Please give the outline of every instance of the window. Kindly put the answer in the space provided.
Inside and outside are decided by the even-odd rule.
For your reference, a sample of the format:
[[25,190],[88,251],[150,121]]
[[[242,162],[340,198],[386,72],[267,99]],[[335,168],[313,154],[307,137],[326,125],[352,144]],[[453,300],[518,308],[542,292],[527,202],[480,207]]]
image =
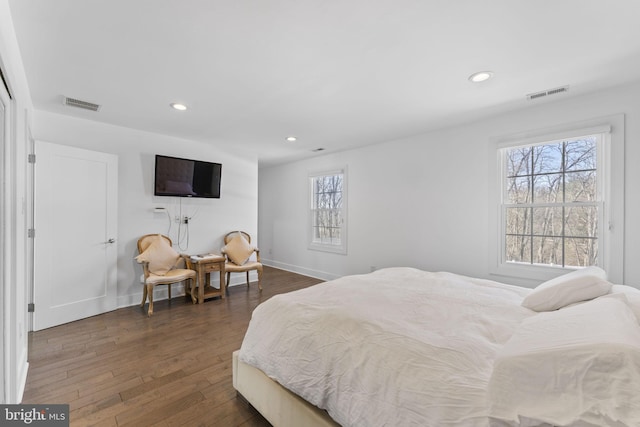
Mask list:
[[344,169],[310,176],[310,186],[311,204],[310,215],[311,219],[310,236],[310,248],[320,250],[346,254],[346,184]]
[[602,134],[597,134],[532,145],[503,148],[504,176],[503,186],[504,258],[506,262],[565,267],[581,267],[601,264],[599,253],[600,230],[602,226],[602,174],[599,167],[598,154],[601,150]]
[[508,283],[531,286],[577,268],[589,265],[598,265],[606,270],[610,281],[623,283],[624,232],[624,115],[620,114],[515,134],[492,137],[490,155],[495,168],[489,168],[490,189],[489,193],[490,221],[488,225],[489,241],[489,270],[492,275],[503,276]]

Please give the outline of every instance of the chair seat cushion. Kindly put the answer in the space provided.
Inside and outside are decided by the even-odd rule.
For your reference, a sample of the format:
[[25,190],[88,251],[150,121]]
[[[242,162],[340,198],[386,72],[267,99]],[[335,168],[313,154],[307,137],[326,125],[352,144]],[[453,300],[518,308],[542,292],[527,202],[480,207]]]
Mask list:
[[247,271],[252,270],[262,269],[262,264],[253,260],[252,262],[248,262],[242,265],[237,265],[233,263],[228,262],[225,264],[225,268],[226,272],[243,272]]
[[191,279],[195,279],[196,273],[194,270],[184,269],[175,269],[169,271],[164,275],[150,274],[146,281],[146,284],[163,284],[174,283],[191,278]]

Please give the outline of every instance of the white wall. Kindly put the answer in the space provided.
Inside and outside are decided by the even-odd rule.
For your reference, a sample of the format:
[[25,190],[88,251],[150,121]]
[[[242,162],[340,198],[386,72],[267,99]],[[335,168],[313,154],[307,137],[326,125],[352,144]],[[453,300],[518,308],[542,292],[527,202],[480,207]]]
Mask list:
[[[120,307],[141,303],[142,289],[139,282],[141,268],[133,259],[137,253],[136,244],[138,237],[148,233],[169,233],[169,220],[167,215],[152,212],[154,207],[166,207],[172,216],[179,215],[181,202],[182,216],[193,216],[188,227],[188,241],[184,237],[178,246],[178,225],[173,221],[169,235],[180,252],[189,253],[218,252],[223,245],[222,238],[229,231],[239,229],[245,230],[257,239],[257,182],[258,174],[257,159],[250,159],[230,152],[220,144],[207,144],[146,132],[36,110],[34,119],[33,132],[35,139],[48,142],[115,154],[119,157],[118,190],[118,302]],[[221,199],[187,199],[153,196],[153,187],[155,154],[160,154],[222,163]],[[166,295],[166,287],[159,287],[154,294],[155,301]],[[234,274],[232,281],[239,283],[243,277]],[[213,281],[217,282],[217,276],[213,274]]]
[[0,368],[0,384],[3,388],[0,397],[1,403],[18,403],[21,399],[28,368],[28,347],[27,278],[28,270],[27,255],[28,247],[26,235],[27,227],[26,194],[27,137],[32,106],[28,87],[7,0],[0,0],[0,64],[7,80],[12,97],[10,135],[0,159],[0,181],[4,186],[4,199],[0,203],[4,213],[4,224],[0,224],[4,241],[0,253],[2,260],[0,267],[0,302],[2,313],[0,324],[2,328],[0,340],[3,364]]
[[[640,236],[640,173],[640,83],[572,99],[545,100],[525,109],[487,119],[388,143],[323,156],[290,164],[259,169],[259,232],[261,253],[265,263],[327,279],[349,274],[370,272],[370,267],[411,266],[434,271],[445,270],[467,275],[505,281],[490,275],[488,258],[490,209],[488,204],[490,155],[493,145],[492,138],[623,113],[626,119],[625,230],[624,283],[640,286],[640,248],[637,244]],[[348,165],[348,255],[341,255],[307,250],[308,173]],[[515,284],[532,285],[514,279]]]

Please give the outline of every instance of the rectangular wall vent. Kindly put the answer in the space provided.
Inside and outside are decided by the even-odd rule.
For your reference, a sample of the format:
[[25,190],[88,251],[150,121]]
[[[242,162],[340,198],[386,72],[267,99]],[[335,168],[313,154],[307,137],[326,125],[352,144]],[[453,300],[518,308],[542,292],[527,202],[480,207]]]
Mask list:
[[526,97],[529,100],[537,99],[543,97],[557,94],[566,92],[570,89],[568,85],[562,87],[551,89],[544,91],[535,93],[527,94]]
[[544,92],[540,92],[532,94],[528,94],[527,97],[529,99],[534,99],[543,97],[547,96],[547,92],[546,91]]
[[64,105],[71,106],[88,110],[93,111],[97,111],[100,109],[100,105],[89,102],[76,99],[68,97],[64,97]]

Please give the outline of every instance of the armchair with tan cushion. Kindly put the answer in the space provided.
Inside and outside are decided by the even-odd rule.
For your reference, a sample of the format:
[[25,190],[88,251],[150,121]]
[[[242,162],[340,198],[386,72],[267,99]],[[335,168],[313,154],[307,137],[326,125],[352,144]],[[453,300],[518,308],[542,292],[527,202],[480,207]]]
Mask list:
[[[168,296],[171,300],[171,284],[188,281],[191,288],[195,283],[196,272],[191,269],[191,263],[190,258],[186,255],[180,255],[173,249],[171,240],[169,237],[159,234],[150,234],[142,236],[137,243],[139,255],[135,258],[138,263],[142,264],[143,270],[143,296],[141,307],[144,307],[148,296],[149,301],[148,316],[153,315],[153,290],[156,285],[168,285]],[[179,268],[183,260],[187,268]]]
[[[257,270],[258,277],[258,287],[261,292],[262,288],[261,281],[263,269],[260,258],[260,253],[258,248],[251,245],[251,238],[249,234],[243,231],[233,231],[224,236],[224,241],[225,245],[221,251],[226,258],[225,266],[226,276],[226,285],[229,286],[231,273],[240,272],[245,272],[247,286],[249,286],[249,271]],[[255,252],[255,260],[250,259]]]

